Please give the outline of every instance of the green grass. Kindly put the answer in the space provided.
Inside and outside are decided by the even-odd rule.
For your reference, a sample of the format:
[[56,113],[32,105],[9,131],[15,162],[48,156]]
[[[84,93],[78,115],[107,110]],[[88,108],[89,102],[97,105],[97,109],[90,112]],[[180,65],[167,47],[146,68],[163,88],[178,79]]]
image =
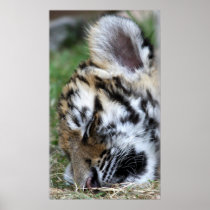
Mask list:
[[[116,185],[111,188],[102,189],[96,193],[92,191],[83,191],[78,189],[74,186],[67,186],[63,178],[63,173],[68,163],[68,161],[58,146],[58,130],[57,132],[58,117],[56,112],[56,108],[61,91],[63,86],[67,83],[70,78],[72,74],[79,64],[81,62],[85,60],[89,57],[89,53],[87,45],[87,42],[81,39],[76,41],[74,36],[74,41],[65,43],[67,44],[66,48],[64,47],[58,51],[50,53],[50,198],[53,199],[158,199],[160,193],[159,186],[159,182],[153,182],[149,183],[146,187],[144,186],[133,185],[123,186]],[[139,21],[134,19],[136,18],[131,16],[141,27],[145,34],[153,44],[155,44],[154,23],[154,17],[150,17],[143,22],[137,22]]]

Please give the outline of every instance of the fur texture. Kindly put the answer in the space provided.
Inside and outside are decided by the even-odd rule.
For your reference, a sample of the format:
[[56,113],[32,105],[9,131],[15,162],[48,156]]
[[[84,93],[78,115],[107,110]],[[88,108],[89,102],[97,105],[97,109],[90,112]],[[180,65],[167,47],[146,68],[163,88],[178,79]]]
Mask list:
[[128,19],[115,16],[104,16],[97,23],[90,28],[88,39],[91,56],[89,60],[81,64],[68,83],[63,89],[58,106],[58,110],[60,121],[59,131],[60,135],[60,145],[70,159],[70,164],[67,168],[64,176],[67,181],[72,183],[75,182],[78,186],[92,188],[90,187],[106,186],[113,183],[126,182],[131,182],[142,183],[147,181],[156,179],[159,166],[160,140],[160,133],[159,129],[160,117],[159,92],[159,84],[158,71],[154,64],[153,54],[151,46],[145,41],[139,28],[135,23]]

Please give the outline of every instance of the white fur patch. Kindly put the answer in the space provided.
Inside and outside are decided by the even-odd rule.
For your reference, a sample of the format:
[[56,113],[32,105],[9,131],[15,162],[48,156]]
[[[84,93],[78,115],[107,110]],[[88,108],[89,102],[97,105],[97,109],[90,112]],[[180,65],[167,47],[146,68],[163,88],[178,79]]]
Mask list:
[[64,180],[65,180],[67,185],[70,184],[74,184],[74,181],[73,176],[70,171],[71,167],[71,163],[70,165],[69,163],[65,170],[64,175]]

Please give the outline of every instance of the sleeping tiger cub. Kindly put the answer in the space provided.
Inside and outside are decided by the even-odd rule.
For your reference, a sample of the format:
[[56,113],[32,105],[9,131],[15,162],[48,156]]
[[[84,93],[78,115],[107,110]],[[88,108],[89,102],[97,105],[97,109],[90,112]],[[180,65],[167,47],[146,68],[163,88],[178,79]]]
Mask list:
[[68,84],[64,87],[58,104],[59,122],[59,142],[60,146],[70,159],[70,163],[66,168],[64,176],[66,181],[70,183],[75,183],[82,188],[89,188],[105,186],[110,186],[111,184],[128,182],[137,183],[143,183],[149,180],[154,180],[159,176],[160,152],[160,126],[159,81],[156,63],[153,53],[153,48],[143,36],[141,29],[132,21],[126,18],[108,15],[103,17],[94,25],[90,28],[88,36],[88,41],[90,52],[90,59],[80,64],[78,68],[71,78]]

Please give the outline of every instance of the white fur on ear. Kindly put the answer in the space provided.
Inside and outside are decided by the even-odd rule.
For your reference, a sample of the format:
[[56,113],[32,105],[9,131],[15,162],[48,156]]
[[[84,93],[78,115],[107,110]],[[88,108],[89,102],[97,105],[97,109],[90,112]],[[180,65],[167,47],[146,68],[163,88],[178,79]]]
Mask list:
[[140,28],[134,22],[127,18],[115,16],[104,16],[94,25],[90,29],[88,38],[91,58],[96,64],[105,69],[125,69],[123,70],[134,72],[138,70],[147,71],[149,64],[150,49],[145,44]]

